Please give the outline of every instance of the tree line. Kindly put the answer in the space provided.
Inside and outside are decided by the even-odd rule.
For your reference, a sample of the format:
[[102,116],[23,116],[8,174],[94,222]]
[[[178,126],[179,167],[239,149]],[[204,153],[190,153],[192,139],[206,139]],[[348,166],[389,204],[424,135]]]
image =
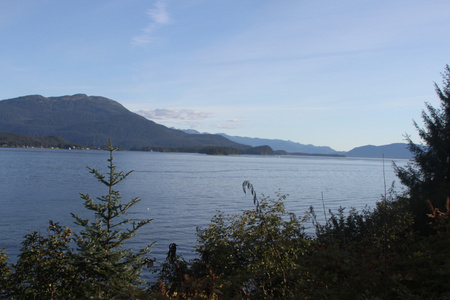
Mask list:
[[0,147],[7,147],[14,148],[18,147],[51,148],[60,148],[64,149],[73,148],[81,148],[81,145],[75,145],[66,141],[62,138],[58,136],[52,136],[34,137],[18,134],[4,132],[0,132]]
[[[394,166],[397,175],[408,190],[400,195],[393,186],[380,200],[374,209],[329,211],[326,220],[320,223],[312,206],[308,215],[299,217],[284,208],[285,195],[278,193],[274,197],[258,196],[256,188],[249,182],[243,182],[243,190],[254,204],[254,208],[235,215],[228,215],[218,212],[207,227],[198,229],[197,258],[187,261],[177,253],[177,244],[170,244],[165,262],[157,262],[150,258],[151,244],[142,249],[133,250],[126,247],[125,242],[136,237],[137,231],[150,223],[151,219],[133,220],[126,216],[128,210],[138,202],[139,197],[123,202],[115,186],[131,174],[116,170],[113,154],[115,148],[109,144],[108,173],[103,175],[96,169],[89,169],[93,176],[104,185],[107,191],[105,195],[94,199],[88,194],[81,194],[85,208],[93,213],[92,220],[73,215],[74,222],[82,228],[78,233],[50,221],[47,237],[35,231],[25,236],[17,263],[11,265],[4,250],[0,252],[0,296],[8,299],[450,299],[450,179],[450,68],[447,64],[443,75],[443,87],[435,86],[440,102],[439,109],[428,104],[422,114],[424,129],[415,123],[423,144],[415,144],[408,136],[409,146],[415,157],[404,167]],[[154,282],[143,282],[141,272],[159,263]],[[305,227],[308,221],[314,223],[315,235],[306,234]]]

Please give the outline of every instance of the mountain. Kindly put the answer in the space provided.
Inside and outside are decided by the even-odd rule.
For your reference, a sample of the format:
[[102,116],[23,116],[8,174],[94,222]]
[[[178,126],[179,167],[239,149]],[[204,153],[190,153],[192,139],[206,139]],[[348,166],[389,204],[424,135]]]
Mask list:
[[[319,154],[338,154],[338,152],[329,147],[325,146],[321,146],[307,145],[294,142],[277,139],[271,139],[255,138],[235,136],[230,136],[226,134],[222,133],[217,133],[220,135],[230,140],[240,144],[248,145],[254,147],[264,146],[266,145],[270,147],[275,150],[283,150],[289,153],[296,153]],[[187,129],[182,131],[191,134],[200,134],[199,132],[191,129]]]
[[222,136],[209,134],[193,135],[177,130],[167,128],[128,110],[117,102],[107,98],[96,96],[88,96],[82,93],[70,96],[52,97],[44,97],[40,95],[33,95],[4,100],[0,101],[0,132],[6,132],[20,134],[34,137],[39,136],[59,136],[70,143],[98,147],[107,144],[110,137],[114,145],[128,149],[149,146],[167,147],[212,146],[222,146],[243,149],[248,147],[231,141]]
[[345,155],[349,157],[367,157],[380,158],[382,157],[391,158],[410,159],[413,155],[408,148],[408,144],[402,143],[395,143],[393,144],[378,146],[368,145],[355,148],[347,152]]

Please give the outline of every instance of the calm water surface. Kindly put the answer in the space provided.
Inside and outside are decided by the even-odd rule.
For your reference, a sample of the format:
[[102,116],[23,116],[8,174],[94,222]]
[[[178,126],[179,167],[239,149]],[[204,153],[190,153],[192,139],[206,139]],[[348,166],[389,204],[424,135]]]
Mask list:
[[[242,192],[242,182],[248,180],[253,184],[258,194],[275,197],[275,192],[280,190],[282,194],[289,194],[285,204],[289,210],[301,216],[313,205],[318,215],[322,214],[322,194],[326,208],[334,210],[340,207],[354,207],[360,210],[367,205],[373,207],[384,192],[384,174],[388,188],[396,178],[392,169],[392,160],[384,159],[384,172],[382,159],[281,156],[211,156],[195,154],[156,153],[144,152],[115,152],[115,162],[120,170],[135,171],[116,188],[122,192],[123,200],[127,201],[133,197],[139,197],[142,201],[132,208],[129,217],[138,219],[151,218],[153,222],[141,230],[131,246],[138,247],[156,241],[152,255],[159,260],[163,259],[170,243],[177,242],[180,254],[188,258],[193,256],[192,252],[196,243],[196,227],[205,227],[217,210],[232,214],[253,208],[252,198]],[[93,198],[107,193],[107,189],[94,179],[85,166],[89,166],[106,172],[108,153],[104,151],[52,150],[47,149],[0,149],[0,204],[0,249],[5,248],[12,259],[17,255],[23,236],[33,230],[38,230],[45,234],[49,219],[74,228],[70,212],[87,217],[92,217],[85,210],[78,193],[89,193]],[[396,160],[396,164],[403,165],[407,160]]]

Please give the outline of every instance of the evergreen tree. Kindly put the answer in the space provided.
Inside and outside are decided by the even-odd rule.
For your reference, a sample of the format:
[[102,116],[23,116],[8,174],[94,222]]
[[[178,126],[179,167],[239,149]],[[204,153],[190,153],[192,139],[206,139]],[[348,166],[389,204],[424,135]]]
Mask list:
[[126,248],[124,243],[135,236],[138,229],[151,222],[150,218],[139,221],[126,218],[128,209],[140,201],[140,198],[133,198],[127,203],[122,203],[120,193],[113,188],[131,173],[116,172],[116,167],[113,161],[113,152],[117,149],[112,147],[111,141],[107,149],[110,153],[108,169],[106,176],[102,174],[97,170],[88,167],[91,173],[108,189],[108,193],[94,201],[89,194],[81,194],[85,207],[95,213],[95,218],[92,222],[88,219],[84,219],[76,215],[72,214],[75,219],[75,223],[83,228],[79,234],[75,234],[78,252],[75,257],[76,265],[78,269],[80,288],[84,296],[96,297],[109,299],[128,292],[141,284],[142,269],[147,261],[146,255],[150,253],[150,245],[136,252]]
[[423,230],[427,221],[426,216],[430,212],[426,201],[430,201],[433,207],[440,209],[445,208],[446,198],[450,196],[450,68],[447,64],[443,76],[443,85],[441,89],[435,82],[435,89],[441,103],[440,108],[436,108],[426,102],[427,112],[422,110],[422,117],[425,127],[421,128],[415,121],[414,124],[418,131],[420,137],[423,141],[423,145],[417,145],[408,136],[409,149],[413,152],[414,156],[411,162],[404,167],[395,166],[396,173],[400,180],[408,189],[411,202],[411,209],[415,215],[417,228]]

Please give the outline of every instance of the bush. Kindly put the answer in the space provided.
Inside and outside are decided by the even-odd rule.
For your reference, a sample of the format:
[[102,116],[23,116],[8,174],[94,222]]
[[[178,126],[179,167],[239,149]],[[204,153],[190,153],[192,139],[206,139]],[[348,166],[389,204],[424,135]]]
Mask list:
[[0,252],[0,298],[6,298],[7,294],[10,289],[10,281],[11,269],[8,264],[9,259],[5,251],[5,249],[1,249]]
[[47,237],[41,235],[35,231],[25,236],[17,263],[13,267],[13,272],[11,276],[11,288],[13,296],[22,299],[37,299],[73,298],[76,290],[75,281],[75,271],[72,258],[72,254],[69,245],[72,240],[71,233],[71,229],[67,227],[63,228],[57,223],[50,221],[48,229],[49,233]]
[[[312,244],[304,232],[303,219],[299,219],[292,213],[286,211],[283,201],[287,196],[278,193],[276,200],[266,196],[259,201],[254,194],[256,209],[244,211],[241,215],[227,216],[220,213],[213,218],[208,228],[198,230],[199,244],[197,250],[201,258],[196,263],[216,275],[225,299],[241,296],[250,297],[255,299],[268,298],[288,298],[292,297],[300,292],[299,288],[308,275],[303,263],[306,257],[312,249]],[[245,182],[244,186],[249,187],[254,195],[253,187]]]

